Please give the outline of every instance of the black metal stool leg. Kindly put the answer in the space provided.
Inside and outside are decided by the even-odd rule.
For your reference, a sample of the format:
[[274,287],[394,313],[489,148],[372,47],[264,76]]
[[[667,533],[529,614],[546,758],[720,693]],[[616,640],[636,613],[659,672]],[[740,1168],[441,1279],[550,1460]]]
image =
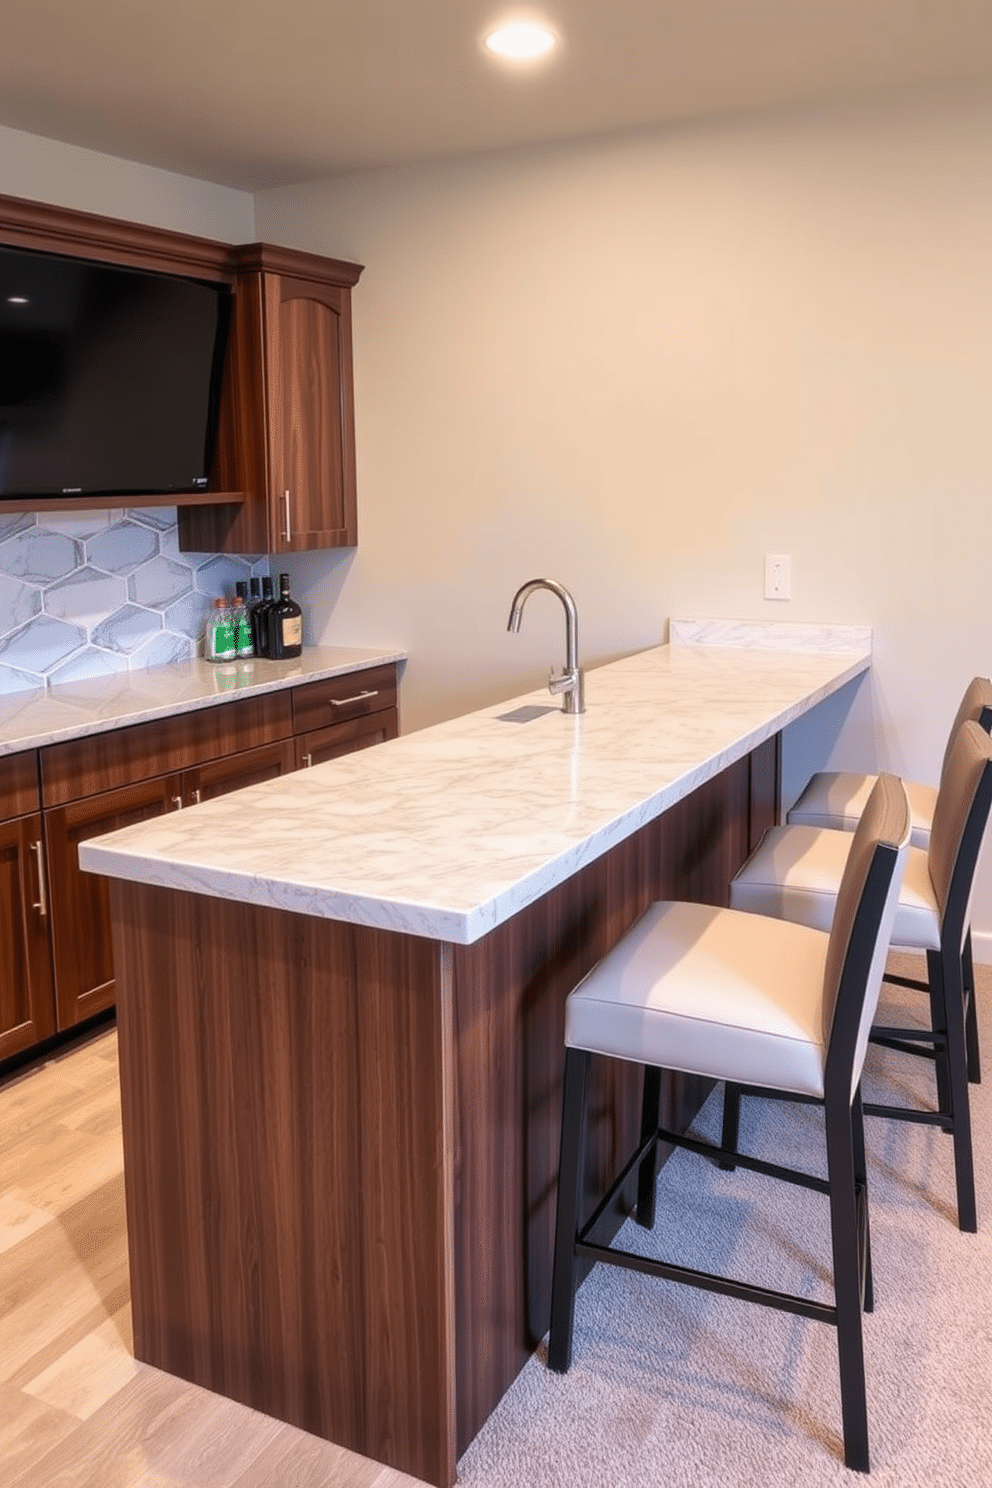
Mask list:
[[[739,1086],[727,1081],[724,1088],[723,1119],[721,1141],[721,1147],[726,1151],[734,1152],[738,1151],[741,1091]],[[720,1159],[719,1166],[724,1171],[734,1171],[736,1166],[730,1159]]]
[[847,1467],[864,1472],[869,1471],[868,1425],[862,1329],[861,1273],[851,1111],[846,1102],[827,1099],[825,1110],[833,1260],[845,1460]]
[[561,1147],[559,1168],[548,1363],[551,1369],[564,1374],[571,1364],[576,1278],[577,1272],[575,1250],[584,1165],[585,1103],[589,1055],[587,1051],[566,1048]]
[[[927,956],[931,1028],[937,1037],[934,1066],[937,1089],[937,1105],[941,1112],[951,1114],[953,1109],[949,1074],[950,1054],[948,1044],[947,1015],[945,1001],[944,981],[940,973],[940,952],[929,950]],[[939,1045],[942,1041],[944,1046],[942,1051]]]
[[963,995],[960,981],[962,965],[961,958],[957,953],[928,951],[928,965],[932,998],[936,989],[939,995],[946,1032],[946,1070],[950,1100],[949,1108],[953,1122],[953,1138],[959,1229],[973,1233],[977,1231],[977,1217],[968,1079]]
[[[646,1228],[653,1228],[655,1220],[657,1176],[657,1140],[641,1162],[638,1173],[638,1193],[635,1217],[637,1223]],[[645,1066],[642,1102],[641,1137],[642,1144],[650,1136],[658,1131],[660,1120],[661,1070],[653,1066]]]
[[981,1066],[971,934],[970,929],[965,940],[962,956],[962,984],[967,1003],[966,1022],[966,1038],[968,1073],[969,1083],[981,1084]]
[[863,1307],[865,1312],[872,1312],[874,1308],[873,1278],[870,1233],[870,1223],[864,1129],[861,1091],[859,1086],[851,1107],[854,1170],[855,1182],[862,1195],[863,1213],[862,1217],[864,1254],[863,1259]]

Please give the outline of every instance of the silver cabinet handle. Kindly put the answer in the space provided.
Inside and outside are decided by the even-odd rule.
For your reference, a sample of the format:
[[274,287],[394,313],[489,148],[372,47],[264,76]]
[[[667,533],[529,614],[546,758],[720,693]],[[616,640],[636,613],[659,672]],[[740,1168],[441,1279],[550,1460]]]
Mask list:
[[308,752],[302,756],[303,767],[308,768],[312,767],[312,753]]
[[195,788],[192,794],[194,804],[200,804],[201,798],[201,793],[199,788]]
[[287,542],[291,541],[290,491],[287,488],[284,492],[284,507],[285,513],[284,536]]
[[331,707],[338,708],[378,696],[379,689],[363,691],[353,696],[341,699],[330,699],[329,703]]
[[37,910],[41,919],[47,918],[47,905],[41,840],[30,843],[31,852],[36,855],[36,861],[38,885],[38,897],[31,906]]
[[176,810],[181,810],[183,806],[182,796],[178,795],[172,796],[172,803]]

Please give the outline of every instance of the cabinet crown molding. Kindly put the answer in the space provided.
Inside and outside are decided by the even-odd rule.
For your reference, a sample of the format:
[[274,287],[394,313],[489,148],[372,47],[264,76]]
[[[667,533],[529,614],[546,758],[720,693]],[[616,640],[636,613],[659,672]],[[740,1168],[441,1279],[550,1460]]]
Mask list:
[[357,283],[364,266],[287,247],[262,243],[232,244],[126,220],[0,194],[0,244],[72,255],[137,267],[234,283],[242,273],[273,272],[349,287]]

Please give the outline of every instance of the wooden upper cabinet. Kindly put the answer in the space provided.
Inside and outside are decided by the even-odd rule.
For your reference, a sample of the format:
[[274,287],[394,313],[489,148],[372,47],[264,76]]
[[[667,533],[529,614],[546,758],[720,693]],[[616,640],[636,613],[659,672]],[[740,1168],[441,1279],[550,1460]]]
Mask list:
[[278,276],[263,277],[271,482],[276,498],[271,548],[276,551],[356,545],[357,533],[349,296],[342,288]]
[[[178,505],[180,547],[185,551],[256,554],[356,545],[357,540],[351,323],[351,291],[362,273],[362,265],[268,244],[233,245],[115,219],[0,195],[0,243],[226,283],[234,288],[234,303],[219,410],[217,437],[208,490],[164,496],[132,495],[100,498],[103,506]],[[76,497],[6,500],[10,510],[79,508]]]
[[244,263],[238,278],[217,449],[210,485],[219,492],[243,491],[244,503],[182,508],[179,514],[180,547],[188,551],[277,553],[356,545],[357,535],[351,312],[351,289],[362,270],[359,266],[259,245],[241,251]]

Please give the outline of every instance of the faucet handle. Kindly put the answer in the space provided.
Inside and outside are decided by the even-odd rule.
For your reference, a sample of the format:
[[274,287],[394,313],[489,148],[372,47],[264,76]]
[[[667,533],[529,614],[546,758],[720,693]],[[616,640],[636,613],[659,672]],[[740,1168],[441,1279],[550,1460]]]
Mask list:
[[548,689],[552,694],[557,695],[574,689],[577,682],[577,677],[575,672],[564,669],[559,673],[552,667],[549,673]]

